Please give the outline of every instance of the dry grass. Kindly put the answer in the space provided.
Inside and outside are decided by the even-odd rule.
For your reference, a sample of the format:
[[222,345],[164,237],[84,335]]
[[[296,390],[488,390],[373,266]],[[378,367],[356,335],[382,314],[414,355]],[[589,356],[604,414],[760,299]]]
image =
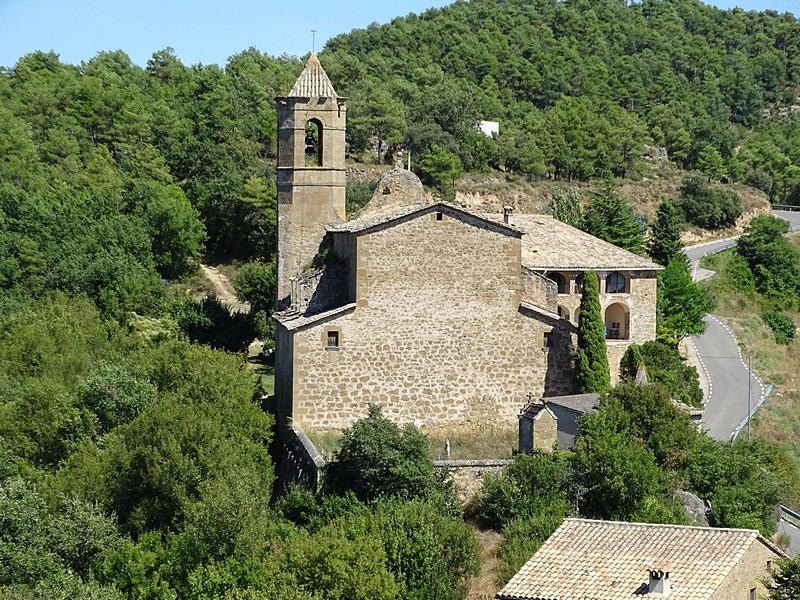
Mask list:
[[467,600],[491,600],[498,589],[497,582],[499,569],[503,565],[499,555],[499,549],[504,537],[492,529],[481,529],[473,525],[480,547],[480,571],[479,575],[470,579],[467,585]]
[[[450,440],[450,459],[457,460],[480,459],[512,459],[512,451],[517,448],[518,434],[516,427],[485,427],[477,428],[457,427],[437,428],[423,427],[422,431],[428,436],[430,443],[430,457],[434,460],[447,460],[446,440]],[[338,449],[342,434],[341,430],[331,430],[321,431],[309,429],[305,433],[326,461],[332,458]]]
[[[457,182],[457,202],[474,211],[500,213],[503,205],[510,204],[520,213],[542,212],[546,210],[554,191],[574,189],[585,206],[590,201],[592,192],[599,192],[602,185],[601,181],[586,182],[541,180],[529,181],[516,174],[492,172],[487,174],[479,173],[470,173]],[[681,197],[680,188],[686,172],[663,166],[651,166],[639,180],[623,180],[619,191],[649,220],[654,219],[659,204],[664,197],[678,203]],[[734,227],[713,231],[707,231],[692,226],[685,228],[684,237],[687,244],[723,239],[740,233],[752,217],[769,210],[769,203],[765,194],[749,186],[733,184],[728,187],[738,193],[742,199],[743,215]]]
[[[518,432],[517,427],[484,426],[482,427],[426,427],[422,430],[428,435],[430,441],[431,457],[435,460],[451,459],[455,460],[478,459],[512,459],[512,452],[517,448],[518,438]],[[446,451],[446,440],[450,440],[450,456],[448,457]]]

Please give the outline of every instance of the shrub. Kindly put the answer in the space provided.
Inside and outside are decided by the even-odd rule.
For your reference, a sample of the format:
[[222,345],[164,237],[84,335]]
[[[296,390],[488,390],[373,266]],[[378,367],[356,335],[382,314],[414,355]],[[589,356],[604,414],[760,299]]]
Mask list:
[[253,312],[269,310],[274,305],[276,296],[276,263],[274,259],[269,264],[249,263],[242,266],[235,275],[233,284],[236,292],[237,300],[250,303]]
[[633,343],[623,356],[620,365],[621,378],[625,381],[632,381],[640,364],[646,367],[649,381],[662,384],[668,389],[671,398],[693,406],[698,406],[702,404],[703,395],[699,385],[699,377],[696,368],[685,363],[676,348],[660,342],[652,341],[639,346]]
[[796,327],[793,321],[784,314],[777,307],[773,307],[762,312],[762,318],[773,331],[775,336],[776,342],[780,344],[788,344],[792,342],[796,334]]
[[687,220],[697,226],[707,229],[717,229],[733,225],[742,212],[741,198],[733,191],[725,188],[706,184],[702,176],[697,174],[691,174],[684,178],[681,190],[683,195],[680,206]]
[[348,217],[362,208],[369,202],[378,183],[376,182],[351,182],[346,184],[346,213]]
[[768,215],[759,215],[753,219],[737,243],[737,252],[746,260],[753,275],[756,289],[761,293],[789,305],[796,305],[800,299],[800,264],[798,252],[784,236],[788,229],[787,221]]
[[429,456],[429,441],[415,426],[409,424],[402,429],[384,416],[379,406],[370,403],[367,416],[357,421],[344,431],[335,460],[325,467],[324,492],[342,494],[351,490],[360,501],[370,502],[382,497],[426,498],[438,494],[452,495],[452,487],[437,473]]

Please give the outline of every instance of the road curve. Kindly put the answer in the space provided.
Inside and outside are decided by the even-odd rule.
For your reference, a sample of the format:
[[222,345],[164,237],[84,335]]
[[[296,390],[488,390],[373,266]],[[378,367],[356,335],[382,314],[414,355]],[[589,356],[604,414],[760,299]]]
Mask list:
[[[709,393],[702,422],[703,428],[714,438],[720,440],[728,440],[730,436],[747,415],[748,409],[747,393],[748,387],[748,372],[733,334],[719,317],[708,315],[705,319],[708,325],[705,332],[700,336],[693,336],[691,340],[695,347],[709,380]],[[755,406],[763,392],[763,384],[754,372],[751,384],[751,406]]]
[[[709,381],[709,393],[702,422],[704,427],[714,439],[727,440],[747,415],[747,382],[748,372],[733,334],[721,318],[709,314],[705,319],[708,324],[705,332],[700,336],[695,336],[691,338]],[[699,260],[705,255],[734,245],[739,236],[684,248],[689,259],[692,267],[692,275],[695,280],[705,279],[714,273],[698,267]],[[774,210],[773,214],[788,221],[791,227],[800,227],[800,211]],[[763,393],[763,385],[754,372],[751,389],[751,404],[753,407]]]

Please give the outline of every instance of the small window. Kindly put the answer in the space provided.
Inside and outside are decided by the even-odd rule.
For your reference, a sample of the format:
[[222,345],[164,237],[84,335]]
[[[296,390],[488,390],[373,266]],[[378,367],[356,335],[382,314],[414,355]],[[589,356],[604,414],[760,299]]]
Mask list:
[[327,340],[326,349],[339,349],[339,331],[332,330],[327,332]]
[[437,212],[436,215],[436,220],[438,221],[442,221],[443,219],[443,213],[441,212]]
[[544,351],[548,351],[552,347],[553,341],[553,332],[545,332],[543,335],[543,342],[542,346]]
[[756,600],[756,588],[751,588],[750,590],[750,594],[749,596],[750,600]]
[[626,279],[620,272],[611,272],[606,279],[606,293],[625,293],[626,287]]
[[383,192],[382,190],[382,195],[390,195],[391,193],[391,191],[389,187],[384,187]]

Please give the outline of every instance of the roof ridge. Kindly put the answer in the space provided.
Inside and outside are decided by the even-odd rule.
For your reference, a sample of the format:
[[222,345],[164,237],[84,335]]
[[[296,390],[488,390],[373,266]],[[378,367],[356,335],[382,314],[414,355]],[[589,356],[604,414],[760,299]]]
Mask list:
[[678,529],[691,529],[706,530],[718,532],[740,532],[753,534],[760,536],[760,532],[754,529],[714,527],[708,526],[672,524],[666,523],[656,523],[634,522],[594,519],[575,517],[567,517],[563,521],[576,521],[597,524],[606,524],[618,526],[639,526],[656,527]]
[[317,55],[313,52],[309,57],[303,70],[297,79],[287,97],[300,97],[304,98],[319,97],[325,97],[338,98],[338,95],[333,87],[331,82],[321,64]]

